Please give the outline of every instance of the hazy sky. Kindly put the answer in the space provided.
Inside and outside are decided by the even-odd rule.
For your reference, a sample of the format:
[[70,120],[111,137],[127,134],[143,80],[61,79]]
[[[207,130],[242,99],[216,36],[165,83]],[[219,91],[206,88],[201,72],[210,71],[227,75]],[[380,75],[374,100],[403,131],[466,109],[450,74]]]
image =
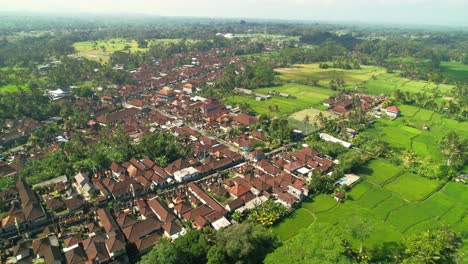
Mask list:
[[233,17],[295,19],[343,21],[384,22],[421,24],[440,24],[460,26],[468,26],[468,0],[0,0],[0,10],[6,11],[15,10],[50,12],[82,12],[105,13],[148,13],[171,16]]

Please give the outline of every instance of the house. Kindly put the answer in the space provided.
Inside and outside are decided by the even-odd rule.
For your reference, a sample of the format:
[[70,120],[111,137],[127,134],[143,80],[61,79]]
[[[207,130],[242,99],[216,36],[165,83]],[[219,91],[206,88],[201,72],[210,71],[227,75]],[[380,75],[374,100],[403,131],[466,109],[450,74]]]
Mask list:
[[176,219],[176,217],[163,203],[158,197],[155,197],[148,200],[147,203],[149,207],[154,214],[161,222],[165,223],[170,222]]
[[16,175],[18,171],[13,167],[9,165],[3,161],[0,161],[0,178],[5,177],[12,177],[16,176]]
[[390,106],[386,108],[385,111],[388,116],[395,118],[400,116],[401,112],[399,108],[395,106]]
[[174,91],[168,88],[164,88],[156,92],[156,96],[161,99],[163,100],[170,101],[174,99],[175,99],[176,95]]
[[256,150],[252,152],[252,158],[254,162],[257,162],[265,158],[265,156],[263,152],[259,150]]
[[185,83],[182,88],[183,92],[187,93],[188,94],[192,94],[195,90],[195,88],[193,84],[191,83]]
[[255,117],[242,113],[234,117],[234,121],[241,125],[248,126],[254,125],[258,123],[258,119]]
[[299,201],[299,199],[295,196],[287,192],[278,192],[276,198],[277,196],[277,201],[285,206],[290,210],[294,208]]
[[340,202],[345,199],[345,194],[343,193],[337,193],[336,195],[335,193],[334,199],[338,202]]
[[58,239],[56,235],[50,235],[43,238],[34,240],[32,246],[35,258],[39,260],[39,259],[43,259],[43,263],[60,264],[65,263],[63,256],[60,249],[60,245]]
[[178,182],[183,182],[197,177],[199,173],[199,171],[193,167],[189,167],[180,170],[173,173],[174,179]]
[[350,148],[352,144],[348,142],[342,140],[325,133],[320,133],[319,135],[322,140],[339,144],[346,148]]
[[18,263],[32,263],[32,251],[29,246],[29,243],[25,242],[19,242],[14,246],[12,251],[13,255]]
[[174,220],[167,222],[163,225],[164,235],[166,237],[173,239],[177,239],[180,235],[184,235],[185,234],[185,230],[179,220]]
[[67,262],[65,263],[70,264],[84,264],[86,263],[88,259],[86,253],[82,247],[82,246],[77,244],[71,249],[65,252],[65,258]]
[[76,176],[75,174],[75,179],[78,185],[81,189],[84,195],[87,196],[93,195],[98,193],[99,191],[95,188],[94,184],[90,181],[89,176],[85,173],[79,172]]

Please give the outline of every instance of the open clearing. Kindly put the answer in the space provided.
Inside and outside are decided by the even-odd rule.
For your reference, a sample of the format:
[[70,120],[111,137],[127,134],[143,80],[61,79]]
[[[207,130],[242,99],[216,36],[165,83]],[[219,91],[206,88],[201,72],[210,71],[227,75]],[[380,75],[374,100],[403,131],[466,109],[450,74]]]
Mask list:
[[[139,49],[137,41],[115,38],[115,39],[92,41],[77,42],[72,45],[76,51],[75,56],[81,56],[89,59],[99,61],[106,62],[110,59],[111,54],[117,51],[122,51],[127,50],[131,52],[143,52],[148,50],[148,48],[140,48]],[[169,43],[179,41],[178,39],[160,39],[156,40],[150,40],[148,43],[148,47],[152,44],[150,43],[160,42]]]
[[[292,83],[289,83],[282,86],[271,87],[267,88],[256,89],[255,92],[263,94],[268,94],[268,92],[273,91],[280,93],[284,93],[295,96],[295,98],[287,98],[274,95],[271,99],[260,101],[256,101],[254,96],[246,95],[236,95],[228,97],[224,99],[227,104],[235,105],[241,103],[247,103],[251,106],[253,110],[259,114],[264,114],[276,116],[288,115],[295,112],[320,104],[324,100],[335,94],[335,92],[327,89],[312,87],[304,85]],[[279,109],[279,112],[270,112],[267,107],[271,105],[278,105]]]
[[321,69],[319,67],[319,63],[314,64],[297,64],[290,68],[281,68],[274,70],[280,73],[280,78],[286,80],[318,80],[319,85],[326,87],[330,81],[330,80],[340,78],[345,82],[347,86],[353,87],[373,77],[384,73],[383,68],[372,66],[362,66],[362,69],[356,70],[347,70],[335,68]]
[[382,159],[377,159],[371,161],[367,164],[359,169],[357,172],[360,176],[364,177],[368,180],[375,183],[381,184],[396,176],[401,170],[400,168]]
[[458,82],[459,81],[463,82],[467,80],[468,76],[468,65],[455,62],[441,62],[441,67],[443,72],[448,78],[450,80]]

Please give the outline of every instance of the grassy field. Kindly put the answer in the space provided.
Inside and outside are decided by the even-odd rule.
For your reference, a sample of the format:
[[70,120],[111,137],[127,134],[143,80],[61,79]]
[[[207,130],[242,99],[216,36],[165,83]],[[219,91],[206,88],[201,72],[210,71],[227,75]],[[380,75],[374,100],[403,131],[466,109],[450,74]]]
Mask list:
[[[315,117],[320,113],[321,113],[325,116],[329,117],[333,117],[336,116],[329,112],[313,108],[308,108],[310,109],[305,109],[294,113],[289,116],[288,120],[290,125],[308,134],[317,130],[317,128],[313,125],[315,120]],[[309,115],[309,121],[308,123],[304,123],[304,118]]]
[[396,73],[392,74],[384,73],[379,75],[364,82],[363,83],[360,91],[365,93],[372,94],[379,94],[392,95],[395,90],[398,89],[404,92],[410,92],[412,93],[421,92],[434,93],[436,90],[445,95],[450,95],[450,92],[453,87],[452,85],[437,85],[431,82],[423,81],[416,81],[399,77]]
[[400,168],[382,159],[373,160],[364,166],[360,168],[357,172],[359,175],[374,183],[381,184],[389,180],[397,175],[401,170]]
[[[136,52],[140,51],[143,52],[147,50],[147,48],[139,48],[138,43],[134,40],[130,40],[115,38],[115,39],[92,41],[77,42],[72,45],[76,51],[75,55],[84,57],[90,59],[105,62],[109,60],[111,54],[117,51],[127,50],[131,52]],[[148,46],[155,42],[166,42],[168,43],[178,41],[178,39],[161,39],[157,40],[149,40]]]
[[450,80],[458,82],[459,81],[463,82],[467,80],[468,78],[468,65],[463,64],[455,62],[441,62],[441,66],[443,74]]
[[389,190],[407,200],[412,201],[419,201],[425,198],[433,192],[441,183],[437,181],[428,179],[420,176],[409,173],[404,173],[396,178],[396,179],[385,185],[385,188]]
[[[316,222],[325,222],[333,224],[338,228],[347,226],[347,220],[362,208],[367,208],[369,213],[368,217],[373,218],[375,222],[374,232],[365,242],[365,246],[369,249],[383,243],[395,243],[400,241],[405,235],[447,225],[451,226],[458,231],[466,231],[468,227],[467,213],[468,209],[468,196],[465,195],[468,187],[459,183],[451,182],[421,202],[403,200],[399,195],[405,195],[410,197],[419,197],[436,190],[440,183],[426,179],[422,180],[416,177],[403,174],[400,182],[392,182],[394,188],[398,183],[400,188],[396,188],[397,193],[393,193],[393,188],[387,189],[388,185],[383,188],[374,185],[365,180],[354,186],[348,194],[348,198],[352,195],[353,199],[348,199],[343,203],[337,204],[331,196],[320,195],[310,201],[303,202],[301,212],[275,226],[272,231],[279,235],[282,241],[288,240],[302,229]],[[424,188],[424,193],[418,193],[414,196],[410,190]],[[347,236],[356,247],[358,242]],[[305,209],[316,216],[304,213]]]
[[[441,158],[438,143],[446,133],[452,130],[463,136],[468,135],[468,123],[464,122],[459,122],[455,120],[447,119],[440,114],[430,110],[422,109],[412,106],[400,105],[400,109],[402,112],[402,116],[392,121],[383,119],[379,119],[371,129],[365,131],[364,133],[373,137],[377,137],[396,147],[413,150],[419,155],[425,157],[432,157],[435,161]],[[422,125],[427,125],[430,130],[424,130]]]
[[[228,97],[224,99],[227,104],[234,105],[241,103],[247,103],[259,114],[265,114],[277,116],[288,115],[306,108],[310,108],[311,106],[321,104],[322,101],[328,98],[336,92],[327,89],[312,87],[304,85],[292,83],[290,83],[280,86],[258,89],[254,91],[264,94],[268,94],[268,92],[273,91],[290,94],[296,97],[294,98],[288,98],[277,96],[273,96],[271,99],[263,101],[256,101],[254,97],[247,95],[237,95]],[[279,105],[279,112],[271,112],[267,109],[269,105]]]
[[280,73],[280,78],[286,80],[307,80],[305,79],[317,80],[321,86],[327,87],[330,80],[340,78],[344,80],[347,86],[353,87],[363,82],[372,78],[372,76],[377,76],[384,73],[383,68],[371,66],[362,66],[362,69],[358,70],[348,70],[332,68],[326,69],[320,69],[318,64],[299,64],[289,68],[284,68],[276,69],[277,72]]
[[316,220],[314,216],[310,211],[300,208],[295,210],[292,214],[282,221],[281,224],[277,225],[272,228],[275,233],[279,236],[282,241],[285,241],[298,234],[302,229],[307,227]]

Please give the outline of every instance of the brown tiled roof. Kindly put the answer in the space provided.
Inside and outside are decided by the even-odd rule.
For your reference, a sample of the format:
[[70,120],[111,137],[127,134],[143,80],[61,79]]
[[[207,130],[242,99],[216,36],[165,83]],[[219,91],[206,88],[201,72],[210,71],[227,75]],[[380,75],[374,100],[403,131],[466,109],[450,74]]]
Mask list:
[[147,203],[150,208],[157,217],[163,222],[168,222],[173,220],[177,218],[176,217],[172,212],[168,210],[164,204],[156,197],[153,198],[148,200]]
[[66,247],[70,247],[77,244],[82,242],[83,240],[81,236],[77,234],[75,234],[69,237],[64,240],[64,244]]
[[199,187],[199,186],[192,182],[191,182],[187,184],[187,187],[194,193],[204,202],[209,206],[215,210],[217,211],[226,213],[226,211],[224,207],[222,206],[215,200]]
[[122,213],[117,218],[117,222],[118,224],[122,229],[132,225],[136,223],[137,221],[137,219],[132,215],[130,215]]
[[248,192],[249,192],[250,189],[241,184],[239,184],[234,186],[229,189],[229,192],[236,197],[239,197],[243,195]]
[[228,203],[229,208],[231,209],[229,210],[234,210],[244,205],[244,201],[242,199],[238,198]]
[[67,264],[85,264],[87,260],[87,257],[85,252],[81,246],[79,246],[65,252],[65,256],[67,261]]
[[109,234],[109,235],[108,239],[105,240],[106,248],[107,248],[109,253],[123,251],[121,250],[125,250],[126,243],[120,232],[121,231],[118,232]]
[[123,229],[123,232],[127,239],[131,242],[135,242],[140,239],[160,229],[161,227],[161,223],[157,220],[156,219],[151,217],[139,222],[138,222]]
[[82,244],[84,249],[87,254],[89,262],[90,261],[98,260],[104,262],[110,259],[106,246],[105,241],[107,238],[103,235],[99,234],[97,235],[88,237],[88,238],[84,240]]
[[170,235],[171,236],[178,233],[182,230],[182,226],[178,220],[172,220],[172,221],[164,223],[163,227],[164,231]]
[[235,121],[243,125],[249,126],[258,123],[258,119],[255,117],[245,114],[242,113],[240,114],[234,118]]
[[50,237],[45,237],[41,239],[38,239],[34,240],[32,246],[34,254],[37,256],[43,257],[45,261],[45,263],[55,263],[55,261],[63,261],[63,256],[60,250],[60,249],[59,245],[52,245],[51,243],[51,239],[56,239],[55,235]]
[[147,251],[152,249],[157,241],[162,237],[159,234],[155,233],[153,233],[141,239],[139,239],[135,242],[135,246],[140,253],[140,254]]
[[97,211],[97,214],[100,220],[102,226],[106,232],[106,233],[110,233],[119,229],[116,222],[112,215],[111,216],[110,212],[105,209],[101,208],[100,207]]

